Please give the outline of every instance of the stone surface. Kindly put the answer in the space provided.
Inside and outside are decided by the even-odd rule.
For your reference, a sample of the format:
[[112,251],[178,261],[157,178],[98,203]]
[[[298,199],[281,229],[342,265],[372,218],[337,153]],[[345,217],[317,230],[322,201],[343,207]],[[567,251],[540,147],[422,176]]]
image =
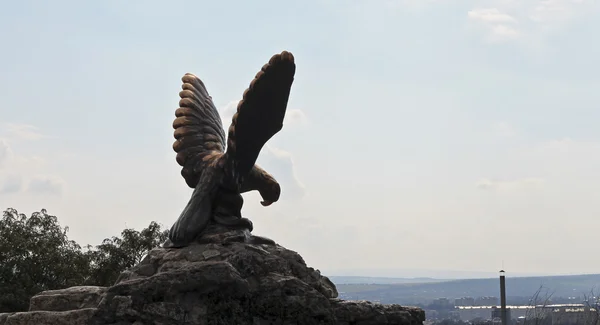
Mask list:
[[35,311],[15,313],[7,317],[3,324],[0,317],[0,324],[3,325],[88,325],[96,310],[93,308],[88,308],[86,309],[82,309],[58,312],[50,311]]
[[[77,287],[61,290],[43,292],[31,299],[31,312],[0,316],[0,325],[43,324],[137,325],[214,324],[264,325],[273,324],[307,324],[376,325],[382,324],[421,325],[425,318],[424,312],[417,308],[377,304],[364,301],[345,301],[337,299],[338,293],[333,283],[318,271],[307,266],[299,254],[276,244],[266,238],[255,241],[250,234],[246,239],[226,241],[223,245],[212,242],[195,244],[179,249],[158,248],[150,251],[140,264],[122,273],[116,284],[109,288],[91,287]],[[272,244],[253,244],[253,242],[267,242]]]
[[13,313],[0,313],[0,325],[6,324],[5,323],[7,319],[10,315],[15,314]]
[[45,291],[31,298],[29,311],[65,311],[88,308],[93,308],[97,307],[104,295],[106,288],[93,286],[83,286],[79,287],[75,287],[59,290],[53,290]]

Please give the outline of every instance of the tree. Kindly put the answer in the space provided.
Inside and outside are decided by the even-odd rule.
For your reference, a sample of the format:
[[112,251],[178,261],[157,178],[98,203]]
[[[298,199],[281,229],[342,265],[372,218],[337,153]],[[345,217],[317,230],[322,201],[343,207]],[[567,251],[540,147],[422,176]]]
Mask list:
[[117,237],[107,238],[93,250],[89,246],[90,266],[91,269],[90,276],[86,283],[94,285],[105,286],[113,285],[121,272],[139,263],[144,256],[152,249],[157,247],[167,239],[168,230],[162,230],[160,225],[155,222],[151,222],[149,226],[140,232],[133,229],[126,229],[121,232],[122,238]]
[[545,288],[542,284],[534,294],[529,301],[529,308],[526,313],[525,318],[525,325],[542,325],[551,324],[552,319],[551,312],[547,307],[551,304],[551,300],[554,292],[550,292],[548,288]]
[[590,289],[590,295],[583,295],[583,304],[561,305],[552,305],[551,301],[553,293],[550,293],[547,288],[541,286],[530,300],[530,309],[528,309],[524,325],[568,324],[573,325],[600,325],[599,299],[594,293],[594,289]]
[[95,247],[87,245],[85,251],[74,241],[67,239],[68,227],[62,228],[55,216],[49,215],[45,209],[33,213],[30,218],[14,209],[10,208],[3,212],[3,216],[0,220],[0,312],[27,311],[30,297],[42,291],[59,289],[82,285],[92,285],[109,286],[113,284],[121,272],[139,263],[148,251],[160,245],[167,237],[167,230],[163,231],[160,225],[154,222],[139,232],[133,229],[126,229],[121,232],[121,237],[111,237]]
[[84,281],[85,276],[89,271],[89,259],[76,242],[69,240],[67,236],[68,228],[62,228],[55,216],[49,215],[45,209],[33,213],[30,218],[9,207],[3,214],[0,224],[0,312],[22,311],[28,308],[29,298],[40,291],[58,289],[80,284]]
[[595,292],[595,288],[591,288],[589,294],[584,294],[583,301],[584,299],[584,304],[588,311],[585,316],[586,316],[585,323],[593,325],[600,324],[600,298]]

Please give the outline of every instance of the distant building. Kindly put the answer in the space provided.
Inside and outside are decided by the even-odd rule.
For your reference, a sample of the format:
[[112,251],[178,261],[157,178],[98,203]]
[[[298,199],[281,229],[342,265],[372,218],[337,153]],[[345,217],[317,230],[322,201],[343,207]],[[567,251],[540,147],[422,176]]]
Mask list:
[[[521,306],[507,306],[507,318],[510,324],[514,320],[517,325],[526,325],[528,324],[537,325],[600,325],[600,313],[595,308],[587,306],[583,304],[553,304],[555,305]],[[489,319],[494,324],[500,321],[501,307],[497,306],[456,306],[454,311],[458,312],[459,316],[462,321],[471,321],[475,319]]]
[[479,297],[475,299],[475,301],[474,305],[479,306],[495,306],[499,304],[499,300],[498,297],[492,296],[486,296],[484,297]]
[[448,314],[449,318],[449,319],[454,320],[458,320],[462,319],[460,317],[460,313],[457,311],[452,311]]
[[[496,318],[500,319],[500,314],[501,306],[460,306],[456,308],[460,315],[460,319],[464,321],[470,321],[479,318],[488,320],[492,320]],[[530,306],[507,306],[507,319],[509,320],[530,314],[529,310],[535,308]]]
[[439,317],[439,312],[436,310],[425,310],[426,319],[429,320],[437,320]]
[[462,321],[470,321],[476,319],[482,319],[486,320],[490,319],[491,313],[491,306],[457,306],[456,309],[458,312]]
[[433,300],[433,301],[431,305],[436,307],[438,309],[450,309],[454,308],[454,304],[447,298],[440,298]]
[[537,308],[542,308],[550,314],[552,325],[568,325],[589,324],[593,325],[600,324],[599,315],[595,308],[590,307],[582,304],[562,304],[558,305],[548,305]]
[[472,297],[465,297],[461,298],[455,299],[455,306],[471,306],[475,305],[475,299]]

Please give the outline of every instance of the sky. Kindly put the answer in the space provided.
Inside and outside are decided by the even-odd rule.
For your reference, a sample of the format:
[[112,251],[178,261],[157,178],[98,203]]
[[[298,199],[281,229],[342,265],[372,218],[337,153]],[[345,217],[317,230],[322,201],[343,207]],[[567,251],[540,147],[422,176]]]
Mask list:
[[599,273],[600,261],[596,257],[600,224],[600,109],[600,42],[595,41],[600,27],[600,2],[591,0],[360,0],[252,1],[33,1],[3,1],[0,16],[0,209],[13,208],[27,215],[44,208],[69,229],[69,237],[83,245],[96,244],[128,227],[143,229],[153,220],[169,228],[191,196],[174,158],[172,125],[183,74],[191,71],[204,81],[227,128],[234,108],[253,77],[272,55],[287,49],[295,55],[297,68],[283,130],[270,140],[257,161],[282,184],[281,201],[264,208],[257,193],[244,194],[243,214],[254,222],[254,234],[273,238],[280,244],[301,254],[309,265],[332,275],[420,276],[446,276],[446,271],[495,272],[503,267],[507,272],[534,274]]

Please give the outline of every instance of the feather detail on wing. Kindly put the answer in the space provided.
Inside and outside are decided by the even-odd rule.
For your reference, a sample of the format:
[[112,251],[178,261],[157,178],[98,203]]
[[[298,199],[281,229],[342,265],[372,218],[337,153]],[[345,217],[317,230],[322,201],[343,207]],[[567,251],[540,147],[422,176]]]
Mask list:
[[261,149],[270,138],[282,129],[292,83],[294,79],[295,69],[294,57],[290,52],[284,51],[281,53],[273,56],[256,75],[245,92],[237,107],[237,111],[234,115],[229,129],[226,156],[227,175],[240,186],[244,178],[252,169]]
[[201,171],[208,165],[214,166],[222,156],[225,146],[225,135],[219,114],[203,82],[195,75],[187,73],[182,78],[183,83],[180,95],[179,108],[175,111],[176,118],[173,123],[175,141],[172,148],[177,152],[176,160],[182,168],[181,173],[189,187],[195,188],[200,178]]

